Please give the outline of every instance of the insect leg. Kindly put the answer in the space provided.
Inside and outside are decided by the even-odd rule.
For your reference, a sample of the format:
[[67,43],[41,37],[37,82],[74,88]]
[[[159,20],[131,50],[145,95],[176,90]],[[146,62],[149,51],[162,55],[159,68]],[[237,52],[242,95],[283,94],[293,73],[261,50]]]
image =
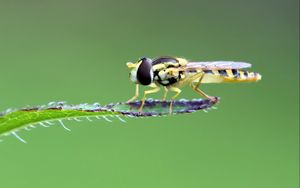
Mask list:
[[135,94],[132,98],[127,101],[127,102],[131,102],[135,100],[136,100],[137,96],[138,98],[139,92],[139,84],[136,84],[136,87]]
[[176,93],[172,98],[171,103],[170,101],[169,115],[173,114],[172,113],[172,110],[173,102],[178,96],[181,92],[181,89],[180,89],[176,87],[170,87],[169,89],[174,92]]
[[203,82],[201,82],[204,76],[204,73],[202,73],[196,85],[195,84],[195,88],[199,88],[202,83]]
[[201,82],[204,76],[204,72],[199,79],[196,85],[194,85],[192,81],[191,86],[193,89],[194,90],[198,93],[206,98],[207,98],[213,101],[216,100],[215,98],[208,95],[201,90],[199,88],[202,83],[203,82]]
[[146,97],[148,94],[157,93],[160,89],[161,88],[156,85],[151,86],[149,87],[153,87],[153,89],[144,91],[144,95],[142,99],[141,105],[139,109],[139,112],[141,112],[145,103]]
[[164,91],[164,95],[162,100],[165,101],[167,96],[168,91],[169,91],[167,87],[164,87],[165,93]]

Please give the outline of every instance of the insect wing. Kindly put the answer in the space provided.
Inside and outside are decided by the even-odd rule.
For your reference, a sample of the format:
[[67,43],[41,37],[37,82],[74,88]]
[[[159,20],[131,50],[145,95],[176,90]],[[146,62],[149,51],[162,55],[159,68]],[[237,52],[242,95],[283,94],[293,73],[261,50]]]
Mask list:
[[186,67],[188,69],[195,69],[212,70],[217,70],[234,69],[240,69],[247,68],[251,67],[251,64],[243,62],[225,61],[213,61],[209,62],[189,62]]

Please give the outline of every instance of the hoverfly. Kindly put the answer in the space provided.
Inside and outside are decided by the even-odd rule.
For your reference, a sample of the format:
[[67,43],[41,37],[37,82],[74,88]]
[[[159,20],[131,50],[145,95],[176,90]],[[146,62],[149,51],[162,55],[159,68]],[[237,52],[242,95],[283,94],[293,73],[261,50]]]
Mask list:
[[[198,62],[191,62],[183,58],[171,57],[165,56],[167,57],[159,57],[152,60],[152,59],[144,57],[140,59],[135,63],[128,62],[127,66],[130,70],[130,80],[136,84],[136,89],[135,94],[128,102],[134,101],[139,96],[139,85],[150,86],[152,89],[144,91],[141,105],[139,110],[142,111],[147,94],[157,93],[160,89],[160,85],[164,87],[164,91],[163,100],[166,100],[168,90],[176,93],[170,99],[175,100],[181,92],[181,87],[186,84],[190,85],[192,89],[204,97],[214,101],[216,99],[202,92],[199,88],[202,83],[214,83],[237,82],[255,82],[261,79],[261,75],[254,72],[249,72],[242,69],[251,67],[251,64],[242,62],[224,61]],[[170,113],[172,113],[172,101],[170,104]]]

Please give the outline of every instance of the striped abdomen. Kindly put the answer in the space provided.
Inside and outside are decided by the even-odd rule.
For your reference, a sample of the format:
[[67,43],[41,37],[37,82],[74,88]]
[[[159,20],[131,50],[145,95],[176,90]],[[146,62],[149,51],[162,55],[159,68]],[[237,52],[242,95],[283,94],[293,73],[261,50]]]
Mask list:
[[261,79],[261,75],[259,73],[244,71],[246,70],[229,69],[227,70],[204,70],[205,74],[203,78],[202,83],[213,83],[232,82],[255,82]]

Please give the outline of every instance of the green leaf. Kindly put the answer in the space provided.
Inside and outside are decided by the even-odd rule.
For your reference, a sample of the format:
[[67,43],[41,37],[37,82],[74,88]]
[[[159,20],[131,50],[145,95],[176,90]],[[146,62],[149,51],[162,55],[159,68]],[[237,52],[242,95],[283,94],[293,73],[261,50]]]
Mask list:
[[[15,133],[19,130],[28,128],[28,127],[37,125],[46,126],[52,125],[54,120],[58,121],[62,126],[68,130],[63,124],[62,120],[67,119],[89,118],[90,117],[103,118],[110,121],[106,116],[111,116],[116,117],[122,121],[125,121],[121,118],[128,116],[132,117],[155,116],[162,116],[170,114],[170,107],[171,101],[165,101],[148,99],[145,102],[142,112],[138,111],[142,101],[136,101],[128,103],[124,102],[118,103],[113,103],[105,106],[101,106],[97,103],[93,104],[89,104],[69,105],[62,102],[52,102],[47,105],[30,108],[24,108],[16,110],[8,110],[0,114],[0,136],[13,134],[22,141],[24,141]],[[216,97],[215,101],[204,99],[184,100],[186,99],[177,100],[172,102],[172,115],[190,113],[200,110],[204,110],[210,108],[217,103],[219,99]]]

